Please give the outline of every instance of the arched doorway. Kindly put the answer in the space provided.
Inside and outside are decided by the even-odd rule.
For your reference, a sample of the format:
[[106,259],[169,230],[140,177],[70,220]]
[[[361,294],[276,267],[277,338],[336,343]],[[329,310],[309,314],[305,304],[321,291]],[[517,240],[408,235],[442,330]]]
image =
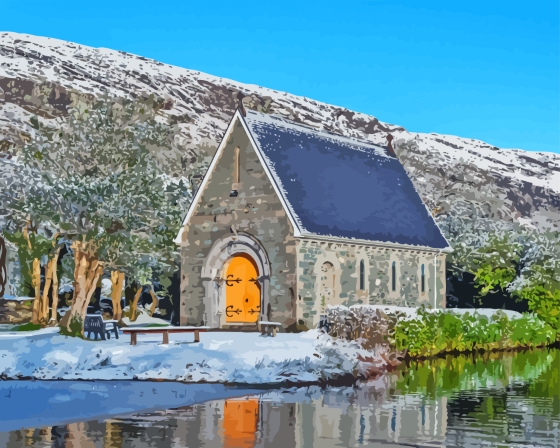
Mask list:
[[256,265],[258,285],[260,289],[260,301],[256,304],[260,306],[260,315],[252,320],[253,324],[256,320],[270,320],[269,309],[270,264],[266,252],[257,239],[248,234],[240,232],[236,235],[231,235],[216,241],[206,259],[201,271],[205,291],[203,323],[214,328],[219,328],[225,325],[234,325],[236,321],[227,319],[226,310],[226,293],[229,288],[226,282],[230,263],[235,257],[245,255]]
[[261,286],[259,282],[259,275],[256,263],[248,254],[238,254],[231,258],[227,266],[224,278],[226,291],[225,323],[252,323],[257,322],[261,313]]

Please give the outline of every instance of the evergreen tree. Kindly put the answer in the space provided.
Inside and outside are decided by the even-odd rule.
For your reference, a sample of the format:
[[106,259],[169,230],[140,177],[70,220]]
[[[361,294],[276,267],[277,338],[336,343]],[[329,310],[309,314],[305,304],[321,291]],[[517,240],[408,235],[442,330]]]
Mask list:
[[[162,104],[157,99],[151,97],[133,100],[102,98],[87,106],[79,104],[70,109],[69,119],[56,127],[41,126],[38,120],[33,121],[36,132],[22,150],[26,166],[35,170],[46,185],[45,206],[41,214],[41,221],[52,223],[60,236],[70,243],[74,259],[74,296],[71,308],[60,323],[67,334],[81,335],[88,304],[105,269],[111,269],[114,282],[113,301],[118,316],[123,276],[126,272],[131,278],[140,277],[139,272],[169,261],[159,259],[163,255],[176,256],[175,250],[162,235],[176,231],[177,217],[189,199],[188,182],[179,180],[173,194],[169,194],[169,173],[175,174],[180,163],[180,153],[174,144],[174,128],[168,125],[157,113]],[[182,200],[172,204],[167,202],[178,198]],[[170,221],[169,212],[175,217]]]

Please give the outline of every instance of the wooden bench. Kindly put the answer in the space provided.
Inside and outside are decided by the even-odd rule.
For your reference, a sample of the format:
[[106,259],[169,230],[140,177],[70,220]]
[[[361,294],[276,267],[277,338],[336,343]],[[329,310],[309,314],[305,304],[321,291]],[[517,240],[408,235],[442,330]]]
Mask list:
[[159,333],[163,334],[163,344],[169,344],[169,333],[194,333],[194,342],[200,342],[200,332],[207,332],[211,327],[177,326],[169,326],[167,327],[130,327],[122,329],[123,334],[130,334],[131,338],[131,345],[137,345],[137,334],[150,334]]
[[274,337],[276,336],[277,329],[281,328],[281,323],[275,322],[263,321],[259,321],[258,324],[260,328],[262,335],[266,334],[271,335]]

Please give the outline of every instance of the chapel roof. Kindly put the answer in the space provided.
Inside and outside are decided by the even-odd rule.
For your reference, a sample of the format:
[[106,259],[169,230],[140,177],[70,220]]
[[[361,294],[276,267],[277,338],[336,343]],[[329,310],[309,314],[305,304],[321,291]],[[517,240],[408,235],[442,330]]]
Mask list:
[[388,153],[386,148],[358,140],[340,136],[295,123],[278,116],[247,110],[244,119],[256,145],[302,235],[333,237],[445,249],[449,246],[398,159]]

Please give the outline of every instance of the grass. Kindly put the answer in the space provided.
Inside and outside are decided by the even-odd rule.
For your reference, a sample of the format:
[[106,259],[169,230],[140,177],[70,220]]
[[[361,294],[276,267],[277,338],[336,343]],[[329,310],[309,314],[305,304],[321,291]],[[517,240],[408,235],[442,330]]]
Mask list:
[[16,327],[12,330],[19,331],[33,331],[38,330],[42,327],[41,326],[40,324],[34,324],[30,322],[29,323],[23,324]]

